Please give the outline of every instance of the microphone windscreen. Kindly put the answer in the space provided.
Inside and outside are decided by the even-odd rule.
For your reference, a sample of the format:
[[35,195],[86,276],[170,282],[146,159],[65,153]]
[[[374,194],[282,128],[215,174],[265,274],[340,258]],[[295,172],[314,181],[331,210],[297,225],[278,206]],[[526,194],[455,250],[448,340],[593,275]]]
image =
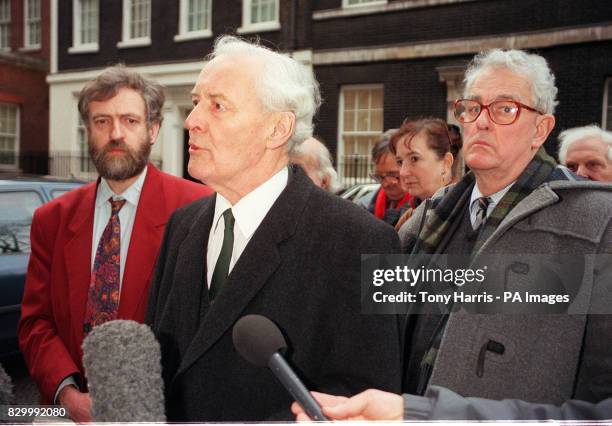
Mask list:
[[286,342],[279,328],[269,319],[260,315],[246,315],[237,321],[234,326],[232,335],[234,346],[243,358],[249,362],[258,366],[267,366],[270,358],[274,353],[286,348]]
[[161,363],[160,346],[149,327],[131,320],[116,320],[94,327],[83,343],[83,361],[92,403],[91,410],[92,420],[96,422],[165,422],[163,387],[161,372]]
[[5,405],[9,405],[13,403],[12,384],[11,378],[0,364],[0,406]]

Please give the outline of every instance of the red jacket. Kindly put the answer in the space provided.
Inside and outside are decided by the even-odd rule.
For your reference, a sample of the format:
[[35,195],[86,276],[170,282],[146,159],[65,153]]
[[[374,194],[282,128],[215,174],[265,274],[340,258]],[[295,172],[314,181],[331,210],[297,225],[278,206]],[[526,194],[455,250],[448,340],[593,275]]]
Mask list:
[[[20,347],[32,377],[38,386],[43,404],[51,404],[57,388],[64,378],[75,374],[81,387],[84,387],[82,359],[83,323],[91,271],[91,257],[94,209],[97,184],[91,183],[68,193],[46,204],[35,211],[31,228],[31,248],[18,333]],[[151,279],[166,223],[174,210],[199,198],[213,193],[208,187],[166,174],[149,165],[137,209],[124,271],[118,317],[143,322]]]

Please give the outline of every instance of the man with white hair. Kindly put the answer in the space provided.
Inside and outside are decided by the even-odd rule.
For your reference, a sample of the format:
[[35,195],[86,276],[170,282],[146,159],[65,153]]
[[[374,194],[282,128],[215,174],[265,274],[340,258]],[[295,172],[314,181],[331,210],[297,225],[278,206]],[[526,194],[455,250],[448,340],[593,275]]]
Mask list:
[[[516,50],[504,51],[497,49],[475,56],[466,73],[464,98],[454,102],[454,114],[463,127],[463,155],[471,171],[455,185],[440,190],[429,203],[423,203],[400,231],[401,242],[414,254],[434,256],[452,254],[468,255],[470,266],[486,259],[500,263],[493,266],[507,272],[496,285],[535,293],[541,291],[542,254],[559,258],[570,255],[584,266],[576,286],[585,291],[596,287],[600,279],[609,287],[610,255],[612,251],[612,185],[579,180],[547,155],[542,146],[555,125],[554,109],[557,90],[552,73],[544,57]],[[599,411],[588,411],[589,405],[574,400],[596,403],[612,396],[612,315],[516,314],[471,314],[459,311],[440,315],[408,315],[406,324],[403,396],[371,390],[349,399],[318,395],[324,406],[338,406],[323,412],[333,419],[437,420],[454,419],[483,420],[526,420],[607,415]],[[596,254],[608,261],[600,265],[593,262]],[[305,415],[294,405],[293,410],[301,418]],[[611,416],[609,403],[602,407]]]
[[563,131],[559,136],[560,145],[559,150],[559,159],[561,163],[565,165],[573,172],[588,179],[598,181],[612,182],[612,132],[605,131],[595,125],[574,128]]
[[292,150],[290,162],[303,168],[307,175],[317,186],[330,192],[334,193],[340,189],[337,173],[333,167],[330,152],[324,144],[312,136],[299,144]]
[[316,188],[301,168],[287,165],[291,149],[312,135],[312,120],[319,103],[318,85],[311,70],[287,56],[231,36],[223,36],[217,42],[191,93],[194,108],[184,123],[189,132],[189,174],[213,187],[217,195],[182,208],[171,218],[159,258],[146,319],[160,341],[168,420],[205,422],[289,419],[291,398],[269,370],[249,364],[232,347],[232,329],[237,320],[250,313],[268,316],[281,330],[288,343],[287,358],[304,381],[314,390],[350,394],[374,385],[399,391],[401,379],[393,373],[400,365],[399,330],[393,317],[360,315],[360,254],[398,252],[398,234],[355,205]]

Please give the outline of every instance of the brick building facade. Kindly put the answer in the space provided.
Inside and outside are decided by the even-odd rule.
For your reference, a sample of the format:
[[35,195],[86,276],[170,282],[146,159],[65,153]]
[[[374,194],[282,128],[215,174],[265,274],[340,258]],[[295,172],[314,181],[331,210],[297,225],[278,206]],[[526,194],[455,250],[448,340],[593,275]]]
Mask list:
[[[161,137],[153,154],[163,160],[163,169],[183,175],[185,161],[183,121],[190,108],[189,92],[203,64],[202,58],[210,51],[215,37],[225,33],[235,33],[247,37],[258,36],[264,44],[280,48],[313,67],[321,86],[324,103],[316,119],[315,133],[330,147],[341,174],[347,182],[362,179],[369,160],[369,149],[383,130],[399,126],[405,117],[436,116],[453,120],[449,113],[450,102],[460,95],[464,66],[477,51],[493,47],[516,47],[538,52],[547,58],[557,78],[560,104],[557,109],[557,126],[547,144],[549,151],[556,152],[556,135],[565,128],[591,123],[610,127],[612,96],[608,97],[612,72],[612,11],[607,0],[544,0],[536,2],[527,0],[182,0],[172,2],[157,0],[53,0],[57,4],[54,26],[57,30],[56,67],[49,76],[51,105],[51,151],[82,151],[82,135],[77,118],[75,94],[84,82],[110,63],[123,62],[155,78],[167,87],[168,97]],[[81,43],[77,34],[82,29],[79,20],[96,29],[95,40]],[[82,19],[84,9],[94,10],[97,26]]]
[[46,174],[48,170],[47,159],[49,144],[49,89],[45,79],[49,69],[50,47],[50,6],[48,1],[36,0],[0,0],[0,171],[17,171]]

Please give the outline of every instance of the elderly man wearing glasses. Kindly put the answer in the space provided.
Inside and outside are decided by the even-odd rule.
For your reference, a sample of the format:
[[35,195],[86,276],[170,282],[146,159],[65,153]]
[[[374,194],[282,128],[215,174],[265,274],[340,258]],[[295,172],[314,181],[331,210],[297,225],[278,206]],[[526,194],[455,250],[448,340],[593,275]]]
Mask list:
[[[571,256],[581,267],[575,281],[580,292],[591,287],[590,304],[609,297],[612,244],[612,185],[580,180],[546,153],[543,145],[555,124],[554,110],[557,90],[554,77],[544,57],[515,50],[493,50],[476,56],[466,72],[464,98],[454,102],[455,116],[463,127],[463,155],[471,171],[456,184],[442,189],[427,203],[423,203],[399,232],[405,246],[413,254],[463,254],[469,256],[471,265],[493,255],[508,274],[500,282],[534,293],[543,288],[536,273],[547,255],[561,262]],[[350,398],[318,395],[327,416],[333,419],[433,420],[603,419],[612,419],[612,405],[606,399],[612,397],[612,304],[605,301],[595,315],[592,308],[580,311],[580,315],[538,314],[533,310],[513,315],[505,313],[471,314],[461,311],[438,315],[407,315],[405,327],[405,355],[402,396],[371,390]],[[303,419],[300,409],[294,404],[294,412]],[[516,264],[521,255],[528,263]]]

